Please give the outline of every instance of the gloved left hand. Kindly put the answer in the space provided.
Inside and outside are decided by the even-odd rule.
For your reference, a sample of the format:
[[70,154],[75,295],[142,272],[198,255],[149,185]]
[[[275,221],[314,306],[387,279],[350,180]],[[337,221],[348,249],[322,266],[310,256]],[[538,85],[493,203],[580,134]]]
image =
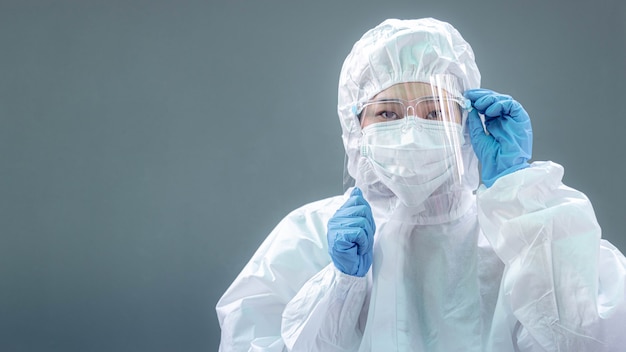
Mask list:
[[[468,115],[468,125],[472,146],[481,163],[481,175],[483,182],[487,187],[491,187],[498,178],[529,166],[528,161],[531,157],[532,149],[532,130],[529,116],[522,106],[510,96],[501,94],[485,89],[468,89],[464,94],[471,102],[474,109]],[[478,113],[485,115],[485,127],[489,134],[486,134]]]
[[361,190],[355,187],[352,191],[348,200],[337,211],[329,221],[328,226],[327,238],[328,242],[328,250],[335,267],[345,274],[361,277],[366,275],[372,263],[373,241],[375,230],[375,226],[370,205],[363,197]]

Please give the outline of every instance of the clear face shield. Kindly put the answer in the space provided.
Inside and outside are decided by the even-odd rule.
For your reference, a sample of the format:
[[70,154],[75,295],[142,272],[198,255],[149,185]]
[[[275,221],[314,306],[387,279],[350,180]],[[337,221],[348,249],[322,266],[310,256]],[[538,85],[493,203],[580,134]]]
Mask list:
[[421,205],[428,199],[440,194],[447,194],[463,188],[464,172],[463,146],[470,142],[464,132],[467,114],[471,106],[468,100],[464,98],[455,77],[448,75],[437,75],[430,78],[430,83],[412,82],[396,84],[382,91],[367,101],[355,106],[354,112],[359,121],[360,133],[352,133],[353,138],[359,138],[358,144],[359,148],[356,185],[361,186],[380,181],[387,188],[406,206],[412,207]]

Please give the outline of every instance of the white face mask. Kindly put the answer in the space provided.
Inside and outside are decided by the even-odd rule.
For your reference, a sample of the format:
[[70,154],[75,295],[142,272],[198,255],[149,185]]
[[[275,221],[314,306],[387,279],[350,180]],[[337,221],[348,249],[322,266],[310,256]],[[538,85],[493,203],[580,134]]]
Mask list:
[[361,155],[367,159],[371,165],[372,170],[382,183],[392,191],[404,205],[412,207],[420,205],[439,188],[446,183],[460,178],[462,168],[461,147],[464,141],[461,125],[454,123],[427,120],[410,116],[402,120],[392,122],[372,124],[362,129],[363,135],[361,141]]

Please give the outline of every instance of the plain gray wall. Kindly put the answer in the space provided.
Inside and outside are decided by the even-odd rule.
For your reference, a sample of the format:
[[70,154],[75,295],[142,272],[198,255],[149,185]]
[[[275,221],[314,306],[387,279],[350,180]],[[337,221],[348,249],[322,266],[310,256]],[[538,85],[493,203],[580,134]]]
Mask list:
[[219,328],[213,306],[275,224],[290,211],[302,204],[341,192],[343,152],[335,109],[339,69],[352,44],[367,30],[389,17],[403,18],[434,17],[453,23],[472,45],[483,76],[483,86],[515,96],[531,114],[535,135],[534,160],[553,160],[565,166],[565,183],[588,194],[607,238],[624,251],[626,245],[624,234],[625,162],[626,2],[621,0],[577,1],[367,1],[357,0],[292,2],[252,1],[20,1],[0,1],[0,351],[215,351],[219,342]]

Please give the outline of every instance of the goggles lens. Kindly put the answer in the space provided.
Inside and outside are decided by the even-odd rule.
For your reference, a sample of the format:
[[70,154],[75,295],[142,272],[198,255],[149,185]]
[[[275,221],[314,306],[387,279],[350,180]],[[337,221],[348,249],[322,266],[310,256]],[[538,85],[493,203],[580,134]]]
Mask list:
[[362,106],[360,115],[361,126],[376,123],[382,123],[400,120],[408,116],[415,116],[422,119],[438,121],[445,121],[454,122],[459,124],[463,124],[463,116],[467,109],[465,101],[461,99],[449,97],[424,97],[411,101],[407,101],[399,99],[387,99],[368,102]]

